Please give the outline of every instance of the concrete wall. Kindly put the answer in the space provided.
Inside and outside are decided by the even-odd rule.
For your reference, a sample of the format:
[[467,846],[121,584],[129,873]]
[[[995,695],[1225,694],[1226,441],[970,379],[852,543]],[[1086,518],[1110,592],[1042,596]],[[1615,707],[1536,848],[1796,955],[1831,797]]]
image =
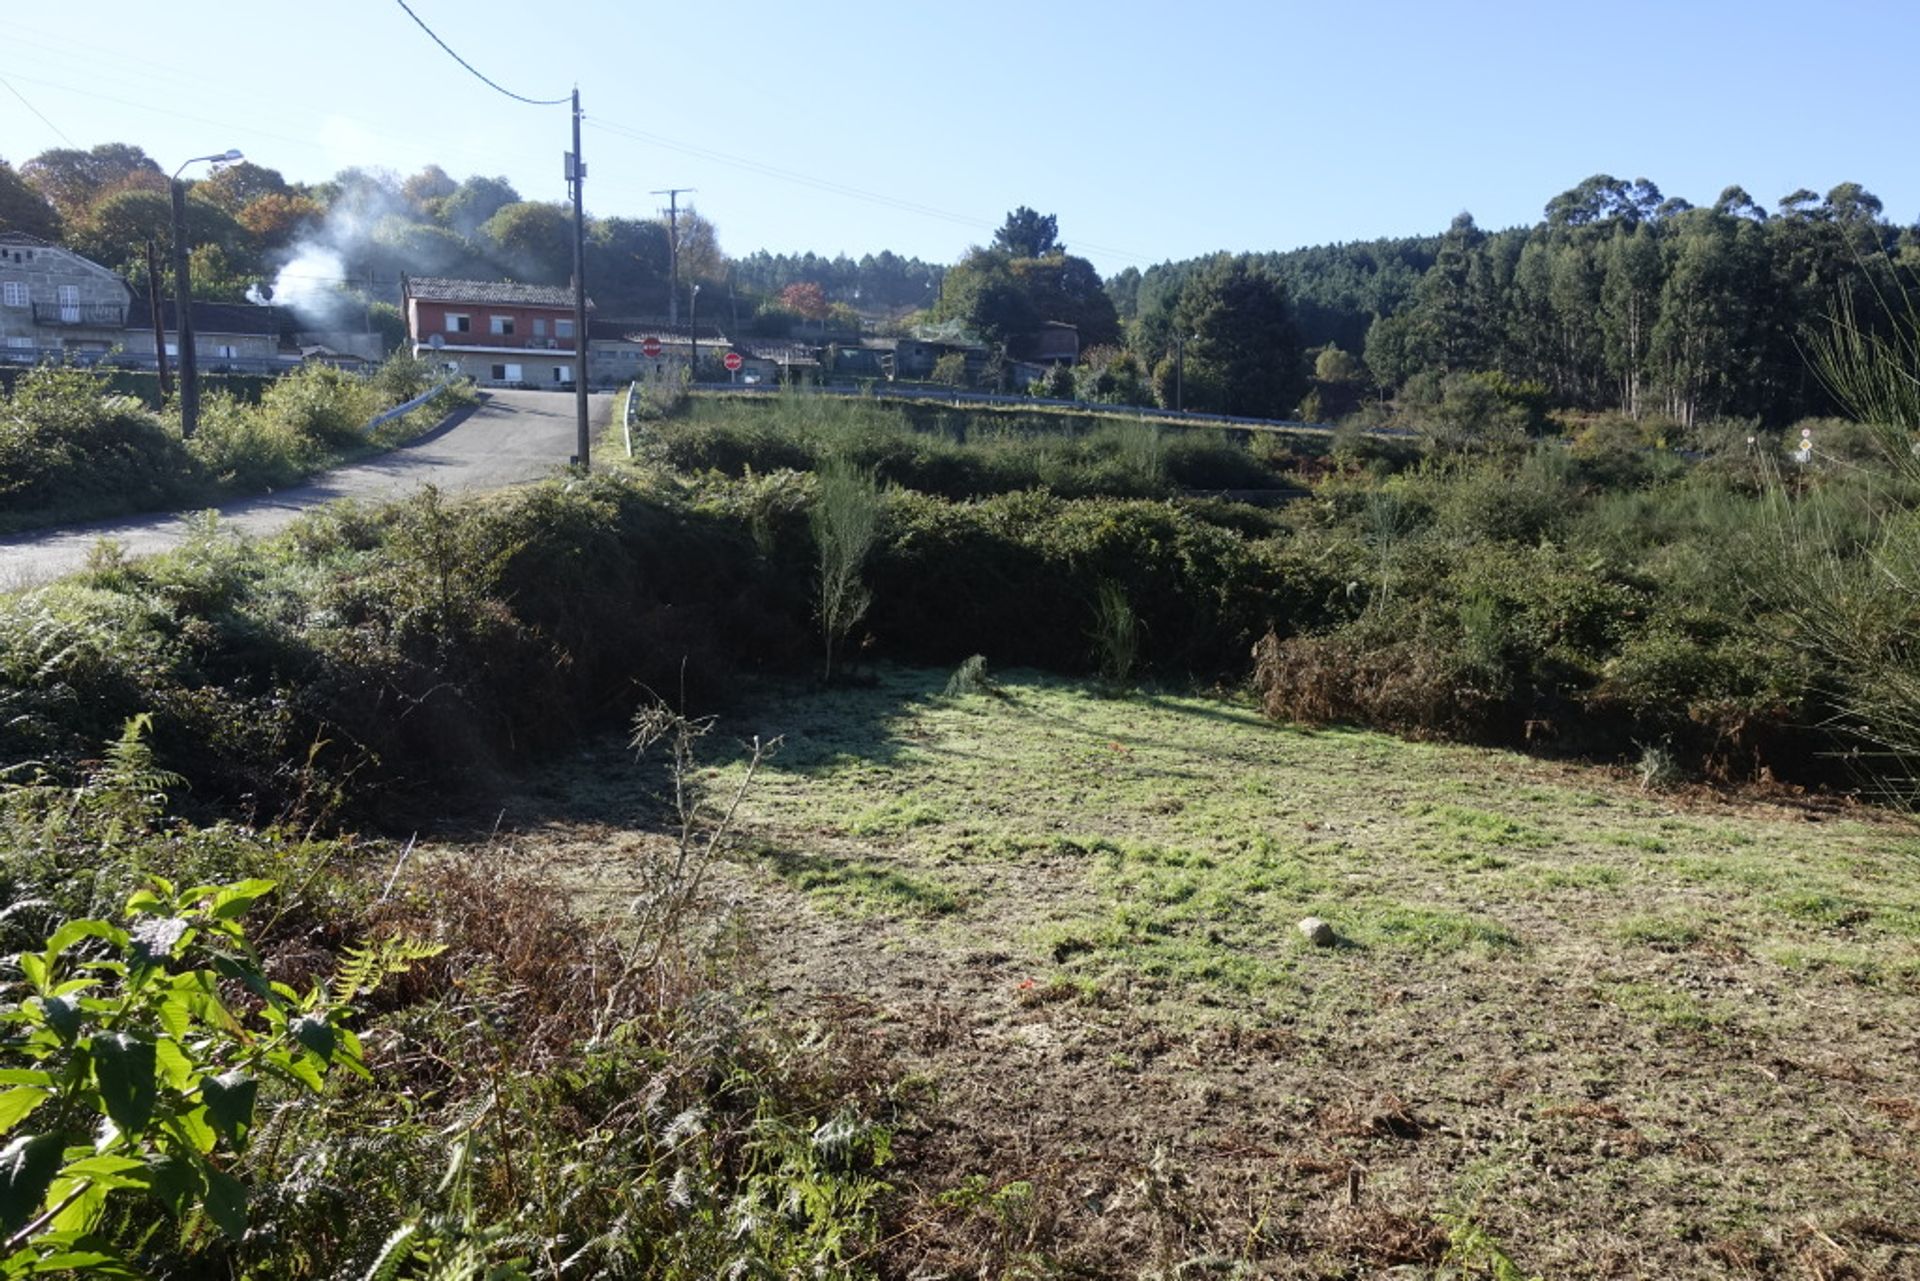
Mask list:
[[[215,367],[222,358],[235,357],[250,360],[272,359],[279,355],[277,337],[257,334],[226,334],[196,329],[194,348],[200,368],[206,370]],[[151,326],[143,329],[127,329],[116,336],[115,343],[131,354],[153,356],[155,346]],[[177,352],[178,334],[168,330],[165,341]]]

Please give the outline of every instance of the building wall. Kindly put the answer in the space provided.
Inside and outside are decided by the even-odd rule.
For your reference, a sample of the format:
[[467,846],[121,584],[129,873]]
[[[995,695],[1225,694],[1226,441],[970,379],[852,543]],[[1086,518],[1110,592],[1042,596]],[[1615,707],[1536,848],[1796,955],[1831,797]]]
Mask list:
[[[574,319],[571,308],[428,301],[409,298],[408,307],[409,335],[415,343],[426,343],[437,333],[448,345],[497,347],[525,352],[543,352],[572,347],[573,339],[559,337],[561,322],[571,328]],[[466,316],[468,327],[465,331],[448,327],[450,316]],[[496,317],[512,325],[512,334],[493,333]]]
[[[120,343],[130,297],[129,290],[116,274],[70,251],[52,247],[0,245],[0,345],[49,349],[70,348],[103,350]],[[74,291],[69,295],[83,323],[63,323],[47,313],[61,304],[60,288],[64,286]],[[42,319],[36,322],[34,304],[40,305]]]
[[[194,347],[199,367],[203,370],[214,369],[222,358],[237,358],[251,360],[274,359],[280,354],[277,336],[256,334],[226,334],[196,329]],[[130,354],[152,357],[155,349],[153,333],[150,325],[144,328],[130,328],[118,334],[114,343]],[[178,334],[168,330],[165,336],[171,353],[178,353]]]
[[[498,352],[438,351],[422,347],[417,349],[417,354],[450,371],[472,378],[480,386],[518,386],[524,384],[540,388],[571,389],[574,358],[572,352],[520,351],[502,350]],[[564,377],[555,378],[555,369],[565,370]]]

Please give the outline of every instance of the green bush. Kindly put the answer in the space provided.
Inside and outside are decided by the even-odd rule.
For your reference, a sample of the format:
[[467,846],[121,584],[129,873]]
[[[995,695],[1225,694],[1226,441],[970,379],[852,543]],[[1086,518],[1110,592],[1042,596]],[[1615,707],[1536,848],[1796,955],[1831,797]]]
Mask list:
[[275,428],[326,448],[337,449],[363,443],[365,426],[383,407],[381,394],[372,384],[331,366],[308,364],[278,380],[262,396],[259,412]]
[[0,528],[18,528],[55,518],[72,519],[128,508],[163,506],[194,492],[197,478],[193,462],[176,433],[169,431],[159,418],[129,398],[105,394],[100,376],[86,370],[48,365],[24,373],[0,405]]

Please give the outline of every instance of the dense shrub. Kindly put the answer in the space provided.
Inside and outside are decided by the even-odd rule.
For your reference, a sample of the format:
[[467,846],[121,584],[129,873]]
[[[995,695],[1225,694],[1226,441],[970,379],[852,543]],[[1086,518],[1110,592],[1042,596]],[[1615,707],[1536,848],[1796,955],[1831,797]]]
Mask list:
[[465,393],[454,390],[368,437],[364,427],[378,412],[426,390],[431,370],[402,353],[366,380],[326,366],[305,366],[267,384],[256,405],[241,396],[208,388],[196,436],[183,442],[177,426],[132,398],[110,392],[110,375],[71,367],[43,366],[21,373],[0,405],[0,531],[96,516],[209,504],[229,496],[289,485],[350,453],[403,440],[445,413]]
[[1267,489],[1283,484],[1275,455],[1258,456],[1225,432],[1162,427],[1139,420],[1081,415],[956,414],[939,406],[899,405],[820,396],[790,395],[764,402],[700,399],[650,428],[656,459],[684,475],[712,470],[732,478],[784,469],[811,470],[830,457],[873,470],[881,481],[957,501],[1039,487],[1064,497],[1164,497],[1185,489]]
[[197,479],[193,462],[176,434],[133,399],[103,394],[97,375],[78,369],[44,365],[21,376],[0,407],[0,527],[21,527],[36,513],[54,508],[78,517],[133,506],[163,506],[193,492]]

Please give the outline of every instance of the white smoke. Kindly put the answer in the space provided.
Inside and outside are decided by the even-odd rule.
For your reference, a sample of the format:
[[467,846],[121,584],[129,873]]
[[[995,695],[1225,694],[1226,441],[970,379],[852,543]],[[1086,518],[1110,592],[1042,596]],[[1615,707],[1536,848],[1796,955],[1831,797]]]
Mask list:
[[339,251],[321,242],[310,240],[295,245],[292,257],[280,267],[271,285],[271,300],[274,305],[290,308],[303,317],[311,317],[318,327],[325,327],[354,307],[353,301],[345,294],[346,260]]
[[359,328],[365,312],[362,292],[372,273],[352,264],[366,262],[378,222],[404,207],[388,181],[375,180],[360,184],[334,202],[322,223],[304,228],[298,239],[285,253],[269,288],[248,293],[251,301],[290,309],[309,329]]

